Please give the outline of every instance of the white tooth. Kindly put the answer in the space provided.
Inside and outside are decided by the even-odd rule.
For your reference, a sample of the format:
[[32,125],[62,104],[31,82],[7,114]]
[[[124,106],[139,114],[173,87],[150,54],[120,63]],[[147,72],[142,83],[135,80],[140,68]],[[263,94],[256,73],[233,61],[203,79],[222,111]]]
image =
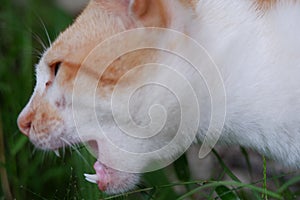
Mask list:
[[54,152],[57,157],[61,157],[60,156],[59,150],[55,150]]
[[91,183],[97,184],[97,181],[89,179],[90,178],[85,178],[86,180],[87,181]]
[[95,174],[84,174],[86,180],[92,183],[97,183],[98,179],[99,180],[97,175]]
[[97,174],[84,174],[85,177],[93,180],[98,181],[98,178]]

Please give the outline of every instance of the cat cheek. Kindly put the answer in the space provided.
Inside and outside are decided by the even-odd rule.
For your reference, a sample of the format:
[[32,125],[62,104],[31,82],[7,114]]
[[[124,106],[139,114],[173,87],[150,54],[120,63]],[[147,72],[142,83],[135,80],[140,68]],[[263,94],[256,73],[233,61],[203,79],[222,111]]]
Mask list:
[[66,109],[66,104],[67,106],[66,99],[63,95],[62,97],[55,101],[55,107],[56,105],[57,109],[62,110]]

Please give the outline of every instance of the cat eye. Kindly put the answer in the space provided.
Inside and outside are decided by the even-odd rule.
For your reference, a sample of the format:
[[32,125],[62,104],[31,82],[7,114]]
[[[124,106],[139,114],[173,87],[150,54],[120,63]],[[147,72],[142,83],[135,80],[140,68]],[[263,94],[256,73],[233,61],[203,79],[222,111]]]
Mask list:
[[[52,64],[51,63],[50,68],[52,73],[54,73],[54,77],[56,77],[57,74],[62,63],[63,62],[56,62]],[[46,87],[48,87],[52,84],[53,80],[51,80],[45,83]]]
[[60,67],[62,63],[61,62],[57,62],[54,67],[54,75],[56,76]]
[[54,76],[56,76],[62,63],[63,62],[57,62],[53,64],[52,63],[51,67],[54,71]]

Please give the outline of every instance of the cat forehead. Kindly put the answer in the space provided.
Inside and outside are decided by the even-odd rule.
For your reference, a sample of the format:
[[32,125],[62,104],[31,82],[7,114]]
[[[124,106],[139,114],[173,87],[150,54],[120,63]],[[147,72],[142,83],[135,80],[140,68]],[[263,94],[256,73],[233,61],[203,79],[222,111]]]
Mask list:
[[91,1],[91,2],[79,17],[75,21],[72,25],[59,35],[59,36],[54,42],[49,50],[45,55],[45,63],[51,63],[61,60],[71,62],[78,62],[82,61],[89,52],[98,44],[102,42],[102,41],[118,32],[124,31],[126,26],[130,23],[126,17],[119,15],[113,14],[105,9],[104,6],[97,1]]

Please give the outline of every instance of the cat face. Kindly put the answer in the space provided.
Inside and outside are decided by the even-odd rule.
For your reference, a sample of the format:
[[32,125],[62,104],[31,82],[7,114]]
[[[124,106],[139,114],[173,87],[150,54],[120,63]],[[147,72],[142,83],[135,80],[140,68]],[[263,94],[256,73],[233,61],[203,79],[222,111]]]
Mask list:
[[[138,27],[150,26],[163,27],[167,25],[167,16],[160,1],[138,1],[120,0],[113,1],[93,0],[73,25],[63,32],[43,55],[40,61],[36,66],[36,84],[34,92],[30,100],[19,116],[18,125],[22,133],[29,137],[31,142],[38,148],[46,150],[56,150],[62,147],[84,142],[90,143],[95,153],[109,158],[109,152],[106,152],[105,144],[101,143],[101,138],[93,137],[98,130],[97,126],[99,122],[95,121],[91,116],[92,111],[95,110],[107,130],[114,132],[110,128],[112,122],[106,114],[110,112],[110,98],[114,88],[121,77],[133,67],[148,62],[150,57],[154,62],[158,56],[156,52],[149,50],[143,50],[134,54],[123,55],[113,61],[108,66],[102,67],[104,58],[118,46],[107,47],[106,52],[94,57],[89,56],[97,46],[111,36],[126,30]],[[96,176],[86,178],[90,181],[96,182],[100,189],[108,193],[119,193],[131,188],[138,182],[138,175],[133,173],[127,173],[112,169],[98,162],[95,164]],[[125,78],[124,84],[120,86],[124,88],[138,81],[138,77],[142,77],[146,75],[142,70],[137,70],[134,78]],[[123,46],[129,45],[131,41],[121,41]],[[92,91],[91,86],[95,83],[97,79],[96,89]],[[74,108],[79,114],[74,120]],[[84,132],[85,135],[81,135],[77,132]],[[97,103],[93,104],[96,97]],[[79,78],[82,81],[76,82]],[[99,71],[103,71],[100,76]]]

